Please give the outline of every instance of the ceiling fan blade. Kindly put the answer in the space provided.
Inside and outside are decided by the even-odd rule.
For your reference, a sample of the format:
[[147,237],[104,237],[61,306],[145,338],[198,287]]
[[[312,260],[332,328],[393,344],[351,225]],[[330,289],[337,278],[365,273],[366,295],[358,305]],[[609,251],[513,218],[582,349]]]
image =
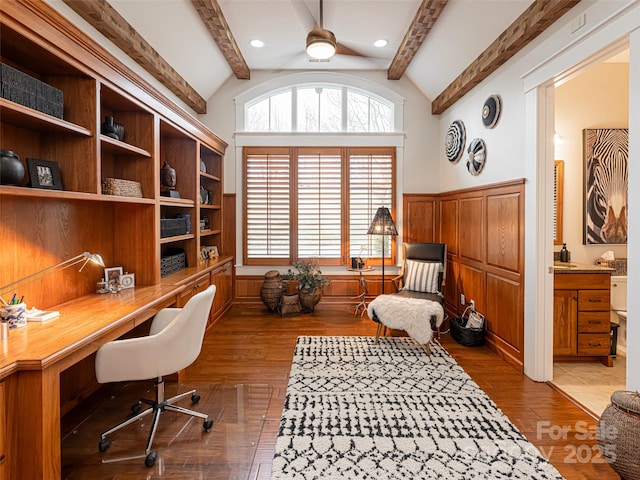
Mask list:
[[337,43],[336,54],[345,55],[357,56],[361,57],[365,57],[367,56],[343,44],[339,43]]
[[305,30],[308,31],[320,26],[318,22],[309,8],[305,0],[291,0],[292,6]]

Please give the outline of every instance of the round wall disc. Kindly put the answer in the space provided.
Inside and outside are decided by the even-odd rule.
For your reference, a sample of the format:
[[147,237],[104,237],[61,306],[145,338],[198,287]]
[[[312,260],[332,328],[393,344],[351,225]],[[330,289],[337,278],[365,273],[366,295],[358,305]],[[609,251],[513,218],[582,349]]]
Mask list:
[[484,141],[479,138],[474,138],[471,142],[468,148],[467,153],[468,153],[467,168],[470,174],[477,175],[481,172],[484,167],[486,159],[486,146]]
[[464,146],[466,142],[466,133],[464,123],[460,120],[454,120],[448,128],[445,140],[445,152],[448,159],[451,163],[455,163],[459,161],[462,156],[464,150]]
[[483,123],[486,128],[492,128],[495,126],[499,119],[501,111],[501,101],[499,95],[491,95],[485,102],[482,111],[482,119]]

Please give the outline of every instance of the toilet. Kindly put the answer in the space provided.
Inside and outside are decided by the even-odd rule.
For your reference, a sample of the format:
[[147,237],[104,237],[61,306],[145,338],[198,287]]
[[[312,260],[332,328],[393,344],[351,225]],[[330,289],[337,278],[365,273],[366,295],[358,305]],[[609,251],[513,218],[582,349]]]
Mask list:
[[610,296],[611,314],[611,321],[620,325],[618,329],[618,340],[617,345],[619,353],[626,354],[626,338],[627,316],[627,276],[611,276],[611,292]]

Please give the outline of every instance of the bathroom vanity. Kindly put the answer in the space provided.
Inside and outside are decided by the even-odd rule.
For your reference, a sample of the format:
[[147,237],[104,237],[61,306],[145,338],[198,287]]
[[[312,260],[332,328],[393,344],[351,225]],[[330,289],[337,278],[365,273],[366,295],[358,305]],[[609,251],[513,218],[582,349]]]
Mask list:
[[606,365],[614,366],[610,351],[610,278],[615,269],[593,265],[584,265],[573,263],[559,263],[554,264],[554,361],[600,361]]

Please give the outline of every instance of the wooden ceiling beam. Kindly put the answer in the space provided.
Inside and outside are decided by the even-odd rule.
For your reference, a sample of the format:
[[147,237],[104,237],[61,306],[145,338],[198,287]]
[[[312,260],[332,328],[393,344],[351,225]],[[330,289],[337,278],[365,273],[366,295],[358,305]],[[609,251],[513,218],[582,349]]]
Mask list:
[[246,80],[250,79],[250,70],[242,54],[228,25],[217,0],[192,0],[192,3],[200,16],[211,36],[215,41],[237,79],[242,79]]
[[443,91],[432,103],[432,114],[437,115],[441,114],[506,62],[514,55],[527,45],[582,0],[535,0],[527,9],[447,87]]
[[438,18],[449,0],[423,0],[402,42],[391,63],[387,73],[388,80],[399,80],[403,75]]
[[140,65],[157,80],[171,91],[197,113],[202,114],[206,113],[206,102],[191,85],[172,68],[164,59],[116,10],[105,0],[63,0],[66,4],[85,20],[111,41],[119,48]]

